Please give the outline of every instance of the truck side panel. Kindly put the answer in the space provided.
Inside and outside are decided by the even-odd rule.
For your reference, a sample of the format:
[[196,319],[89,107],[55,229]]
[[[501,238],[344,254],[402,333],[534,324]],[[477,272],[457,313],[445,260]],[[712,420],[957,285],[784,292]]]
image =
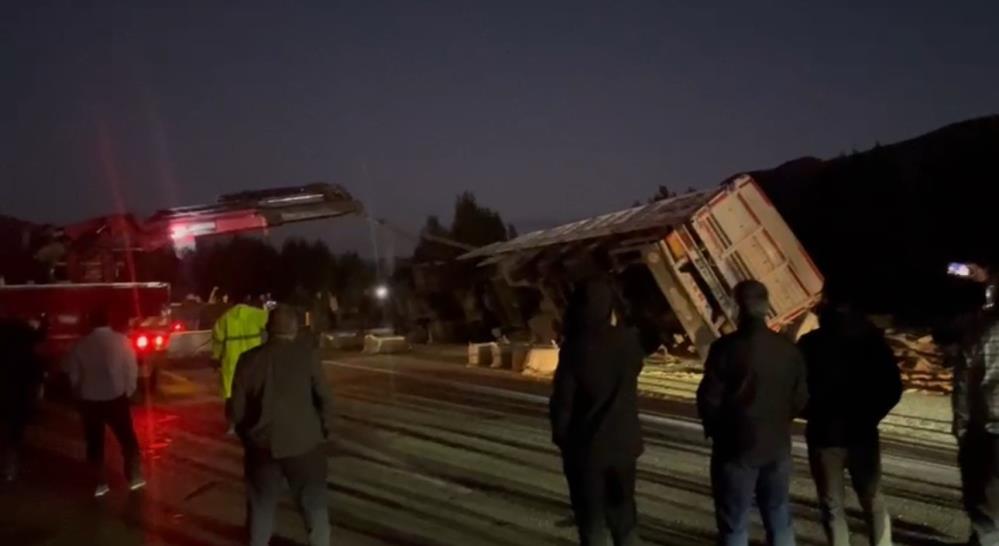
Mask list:
[[777,325],[784,325],[804,312],[814,304],[822,290],[823,278],[790,229],[759,187],[750,177],[744,177],[734,183],[730,191],[722,194],[695,216],[693,227],[729,285],[733,286],[743,279],[754,278],[766,284],[771,293],[772,322]]

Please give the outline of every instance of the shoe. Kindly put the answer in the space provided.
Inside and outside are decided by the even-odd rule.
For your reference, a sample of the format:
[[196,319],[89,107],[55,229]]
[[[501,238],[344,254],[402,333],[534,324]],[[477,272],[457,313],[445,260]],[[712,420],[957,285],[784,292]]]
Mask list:
[[141,489],[145,487],[147,483],[144,479],[140,477],[132,480],[129,485],[130,491],[136,491]]
[[104,483],[97,485],[94,494],[94,498],[100,498],[106,495],[111,491],[108,485]]

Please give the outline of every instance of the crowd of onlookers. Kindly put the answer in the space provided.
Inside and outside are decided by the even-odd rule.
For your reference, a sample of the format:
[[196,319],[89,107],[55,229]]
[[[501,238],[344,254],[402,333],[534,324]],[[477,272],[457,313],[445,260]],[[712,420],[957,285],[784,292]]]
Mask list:
[[[712,343],[696,400],[705,435],[712,443],[710,474],[719,545],[747,545],[750,509],[758,506],[770,545],[785,546],[795,544],[789,491],[793,468],[791,442],[794,419],[805,418],[808,456],[828,543],[835,546],[851,544],[844,502],[847,474],[864,512],[868,541],[874,546],[892,545],[891,521],[881,489],[881,456],[878,426],[903,395],[900,370],[882,332],[851,305],[849,297],[830,284],[818,309],[819,327],[796,342],[770,329],[766,321],[771,306],[765,285],[747,280],[734,289],[741,316],[737,330]],[[312,546],[329,544],[325,444],[330,432],[331,393],[313,336],[303,334],[300,309],[251,303],[227,306],[213,324],[213,357],[218,364],[230,433],[238,436],[245,450],[249,541],[254,546],[269,543],[280,490],[287,481],[306,524]],[[550,401],[552,440],[559,447],[581,545],[637,545],[638,512],[635,500],[636,464],[644,449],[638,409],[638,378],[647,355],[658,349],[655,337],[634,323],[609,280],[594,278],[576,285],[563,318],[559,360]],[[988,287],[985,308],[945,341],[954,371],[954,431],[958,440],[964,499],[973,530],[972,544],[999,545],[999,313],[995,304],[996,289],[983,277]],[[97,498],[109,493],[104,462],[105,429],[110,428],[122,450],[129,487],[135,491],[145,486],[129,403],[137,383],[136,357],[128,338],[111,326],[108,315],[95,311],[88,316],[90,332],[78,342],[61,365],[78,403]],[[35,348],[45,334],[45,324],[31,324],[5,317],[0,323],[0,417],[4,479],[17,477],[18,455],[26,425],[39,398],[42,375]]]

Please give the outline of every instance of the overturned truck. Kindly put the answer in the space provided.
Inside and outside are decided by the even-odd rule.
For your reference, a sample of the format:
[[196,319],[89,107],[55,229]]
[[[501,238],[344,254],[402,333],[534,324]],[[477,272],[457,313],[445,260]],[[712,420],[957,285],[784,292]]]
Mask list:
[[536,232],[469,252],[461,258],[475,261],[481,268],[489,268],[497,293],[514,294],[536,291],[543,303],[526,310],[520,307],[521,297],[498,297],[506,311],[501,316],[521,318],[523,325],[538,308],[551,309],[556,316],[564,307],[573,282],[595,269],[612,271],[620,295],[631,308],[632,315],[661,332],[664,344],[669,351],[695,352],[704,357],[711,342],[736,327],[738,313],[732,295],[735,284],[753,278],[764,283],[771,292],[770,326],[778,330],[797,332],[820,297],[824,280],[818,269],[759,185],[746,174],[720,186]]

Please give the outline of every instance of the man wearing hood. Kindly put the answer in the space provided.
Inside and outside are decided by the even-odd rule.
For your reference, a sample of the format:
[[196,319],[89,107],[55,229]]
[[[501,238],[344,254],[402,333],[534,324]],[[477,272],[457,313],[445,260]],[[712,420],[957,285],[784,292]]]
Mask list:
[[565,314],[564,342],[561,347],[550,403],[550,413],[553,441],[560,449],[581,545],[606,545],[609,534],[616,546],[637,545],[637,510],[634,498],[636,462],[643,450],[637,403],[637,381],[645,356],[637,331],[622,324],[619,307],[615,306],[614,292],[605,280],[586,282],[574,291]]
[[847,300],[827,284],[825,299],[819,313],[820,328],[804,336],[798,344],[807,361],[809,394],[807,438],[811,468],[816,487],[828,544],[832,546],[850,546],[850,537],[844,503],[845,495],[844,472],[848,471],[866,520],[869,543],[873,546],[890,546],[892,542],[890,521],[880,489],[881,465],[878,424],[900,400],[902,392],[901,376],[893,354],[881,331],[851,307]]
[[713,440],[711,467],[712,485],[720,544],[727,546],[748,546],[749,511],[755,496],[767,533],[768,543],[773,546],[794,546],[795,540],[789,502],[789,489],[792,470],[791,445],[791,423],[805,407],[807,400],[806,368],[800,352],[790,340],[770,330],[765,320],[770,308],[766,286],[756,281],[744,281],[735,287],[735,297],[740,309],[740,323],[736,332],[724,336],[712,344],[705,365],[705,374],[697,393],[698,408],[706,436]]

